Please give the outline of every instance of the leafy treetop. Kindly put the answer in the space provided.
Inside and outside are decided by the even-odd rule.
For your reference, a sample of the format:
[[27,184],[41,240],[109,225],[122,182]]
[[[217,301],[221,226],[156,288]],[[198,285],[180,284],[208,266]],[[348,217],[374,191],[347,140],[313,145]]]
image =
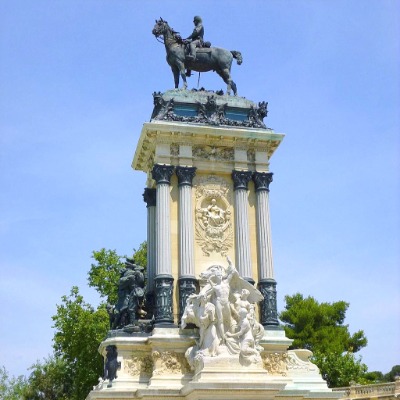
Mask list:
[[284,322],[286,334],[294,340],[291,348],[305,348],[313,351],[332,352],[356,352],[367,345],[367,339],[361,329],[352,335],[349,333],[348,325],[344,325],[345,315],[350,304],[343,301],[328,303],[320,303],[311,297],[304,298],[302,294],[297,293],[291,296],[285,296],[286,305],[285,310],[281,312],[280,319]]

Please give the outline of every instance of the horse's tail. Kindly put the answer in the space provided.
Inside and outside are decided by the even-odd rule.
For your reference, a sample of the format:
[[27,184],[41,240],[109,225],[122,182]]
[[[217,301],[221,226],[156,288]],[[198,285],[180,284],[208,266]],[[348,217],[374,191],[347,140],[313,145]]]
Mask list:
[[231,53],[236,60],[237,60],[237,64],[240,65],[242,64],[243,60],[242,54],[238,51],[231,51]]

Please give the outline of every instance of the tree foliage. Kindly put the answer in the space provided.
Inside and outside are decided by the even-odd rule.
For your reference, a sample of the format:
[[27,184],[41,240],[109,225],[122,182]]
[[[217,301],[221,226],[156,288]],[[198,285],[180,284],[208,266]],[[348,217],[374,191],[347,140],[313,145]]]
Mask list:
[[15,378],[10,376],[8,372],[3,365],[0,369],[0,399],[5,400],[19,400],[23,397],[23,393],[27,383],[25,377],[21,376]]
[[62,296],[62,304],[57,305],[57,313],[53,316],[54,326],[56,330],[54,337],[54,348],[56,356],[61,358],[66,364],[66,369],[68,374],[72,379],[73,383],[71,399],[83,399],[89,392],[93,384],[97,382],[98,377],[103,375],[103,359],[98,352],[98,346],[105,337],[109,328],[109,318],[106,310],[103,304],[96,309],[84,301],[77,287],[73,287],[69,296]]
[[[109,328],[109,317],[103,302],[97,309],[85,302],[77,287],[73,287],[69,296],[62,296],[62,303],[57,306],[57,313],[53,316],[54,326],[56,330],[53,341],[56,356],[65,362],[68,376],[72,378],[72,388],[69,400],[76,400],[85,398],[93,386],[103,374],[103,359],[98,352],[99,345],[105,338]],[[107,303],[116,304],[118,296],[118,284],[121,271],[124,267],[124,256],[118,255],[115,250],[107,250],[103,248],[99,251],[94,251],[91,256],[95,261],[91,266],[88,276],[89,286],[94,287]],[[136,264],[146,265],[147,253],[147,246],[145,242],[140,245],[138,250],[134,250],[134,256]]]
[[396,365],[392,367],[391,371],[384,375],[384,377],[383,377],[385,381],[392,382],[396,380],[396,377],[400,376],[400,365]]
[[[124,263],[123,259],[127,256],[121,256],[117,254],[115,250],[107,250],[104,248],[98,251],[93,251],[92,256],[96,263],[92,263],[88,275],[89,286],[94,287],[100,295],[107,303],[114,304],[117,302],[118,294],[118,284],[121,270],[124,268]],[[146,268],[147,260],[147,241],[141,243],[138,249],[134,249],[133,259],[135,259],[135,263]]]
[[107,303],[114,304],[116,303],[118,295],[118,283],[120,276],[120,270],[124,267],[124,263],[122,260],[123,256],[118,255],[115,250],[107,250],[103,248],[99,251],[93,251],[92,257],[97,263],[92,263],[88,275],[89,286],[94,287],[103,299],[104,297]]
[[344,325],[345,315],[350,304],[343,301],[331,303],[319,303],[312,297],[304,298],[302,294],[297,293],[292,296],[285,296],[286,305],[284,311],[280,313],[280,318],[285,324],[285,330],[287,335],[294,340],[291,348],[304,348],[314,351],[321,351],[322,353],[335,352],[356,352],[367,345],[367,340],[362,329],[351,335],[348,329],[348,325]]
[[51,356],[41,362],[37,362],[29,368],[32,370],[25,387],[23,391],[23,398],[31,400],[40,400],[44,399],[49,400],[68,400],[71,398],[73,385],[72,378],[68,364],[63,358]]
[[320,351],[316,351],[312,358],[312,362],[316,364],[319,367],[322,377],[326,380],[329,387],[344,387],[348,386],[353,382],[357,382],[362,384],[367,383],[364,376],[367,371],[367,366],[363,364],[360,357],[357,358],[352,352],[341,353],[333,352],[329,352],[321,353]]
[[137,264],[145,268],[146,271],[147,269],[147,241],[145,241],[140,244],[138,250],[134,249],[134,254],[133,256],[135,260],[136,264]]
[[365,384],[372,384],[386,382],[385,378],[383,373],[379,371],[369,371],[364,374],[363,377],[365,381]]
[[319,367],[322,375],[330,387],[345,386],[352,381],[361,382],[367,370],[366,366],[361,362],[361,358],[356,358],[353,354],[367,345],[367,340],[362,329],[351,335],[347,326],[344,322],[349,304],[343,301],[331,303],[320,303],[311,297],[304,298],[302,294],[298,293],[291,296],[285,296],[286,305],[285,310],[281,312],[280,318],[284,323],[285,330],[288,337],[294,340],[291,348],[305,348],[311,350],[314,354],[312,361]]

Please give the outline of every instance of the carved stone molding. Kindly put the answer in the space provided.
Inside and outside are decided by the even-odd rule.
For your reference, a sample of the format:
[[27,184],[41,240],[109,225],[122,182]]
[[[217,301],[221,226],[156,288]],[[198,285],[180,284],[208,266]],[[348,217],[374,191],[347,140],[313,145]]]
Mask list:
[[154,188],[146,188],[144,189],[143,198],[144,202],[146,202],[146,206],[148,207],[152,207],[156,206],[156,189]]
[[234,190],[236,190],[243,189],[248,190],[248,184],[252,177],[252,172],[250,171],[243,171],[233,170],[232,173],[232,177],[234,184]]
[[255,184],[255,190],[258,191],[264,190],[269,191],[269,186],[270,184],[273,180],[273,173],[269,172],[270,173],[264,172],[254,172],[253,175],[253,180]]
[[176,174],[178,178],[178,185],[181,186],[185,185],[192,186],[192,182],[196,172],[197,167],[191,167],[177,166],[175,170]]
[[198,282],[196,278],[187,276],[188,277],[181,277],[178,279],[179,287],[179,323],[180,323],[184,310],[186,306],[187,300],[190,295],[196,293],[198,286]]
[[[268,129],[262,120],[268,115],[267,107],[268,103],[264,101],[257,104],[253,103],[242,110],[244,119],[233,119],[230,113],[235,107],[229,104],[229,100],[221,104],[221,100],[226,98],[221,92],[206,91],[207,99],[199,97],[194,91],[191,96],[195,101],[196,106],[194,110],[197,115],[191,116],[180,115],[180,110],[182,102],[178,94],[176,98],[164,98],[164,94],[160,92],[153,92],[154,107],[151,119],[158,120],[201,123],[215,126],[224,125],[238,127],[259,128]],[[196,100],[197,97],[201,101]]]
[[[287,364],[287,366],[288,370],[292,370],[299,371],[299,370],[309,372],[317,372],[319,371],[318,367],[307,359],[301,359],[296,353],[304,351],[305,350],[299,349],[301,350],[292,350],[288,351]],[[311,352],[309,352],[310,354],[311,356]]]
[[260,304],[261,323],[264,327],[271,326],[277,326],[279,325],[277,309],[276,288],[276,281],[273,279],[266,279],[259,281],[258,286],[259,291],[263,294],[263,299]]
[[154,309],[155,324],[174,324],[173,311],[173,277],[169,275],[159,275],[155,277],[155,311]]
[[267,152],[268,154],[268,158],[271,158],[272,155],[275,151],[279,145],[280,144],[274,141],[270,141],[269,144]]
[[143,354],[141,355],[133,355],[129,358],[124,361],[124,365],[127,373],[132,376],[146,375],[151,376],[153,369],[153,360],[151,356],[147,354]]
[[286,376],[288,368],[287,362],[288,362],[288,352],[280,353],[276,352],[274,353],[262,353],[262,358],[264,370],[265,368],[269,374],[274,375]]
[[179,144],[175,143],[174,143],[170,145],[170,152],[171,156],[176,157],[180,156],[179,155]]
[[194,145],[192,151],[193,157],[200,160],[221,161],[233,161],[234,157],[234,149],[231,147],[221,147],[205,145]]
[[256,159],[255,154],[255,149],[253,148],[247,150],[247,159],[249,163],[254,163]]
[[174,166],[168,165],[155,164],[152,171],[152,178],[159,184],[165,183],[169,185],[170,184],[170,180],[175,168]]
[[229,187],[228,183],[222,178],[213,176],[203,177],[197,181],[195,193],[196,201],[195,234],[197,243],[200,245],[204,255],[209,256],[211,252],[216,252],[224,256],[226,255],[228,250],[233,246],[233,232],[231,216],[232,212],[231,209]]
[[183,375],[190,372],[190,368],[183,353],[181,353],[170,351],[153,351],[152,355],[154,362],[155,368],[152,375],[178,374],[182,374]]

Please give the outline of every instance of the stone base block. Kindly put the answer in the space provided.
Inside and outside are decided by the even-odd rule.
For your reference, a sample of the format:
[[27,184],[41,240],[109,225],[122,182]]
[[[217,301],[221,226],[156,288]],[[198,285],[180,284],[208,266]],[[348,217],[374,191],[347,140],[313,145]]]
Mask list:
[[205,356],[196,361],[194,372],[190,367],[185,357],[185,353],[198,339],[197,330],[186,329],[182,330],[176,327],[164,328],[155,328],[152,333],[144,336],[135,335],[110,337],[103,342],[99,350],[104,356],[107,345],[116,345],[118,352],[118,361],[121,367],[117,373],[118,377],[112,383],[112,387],[108,387],[109,381],[101,382],[88,394],[87,400],[126,400],[130,399],[145,400],[299,400],[336,400],[342,396],[342,392],[332,392],[321,377],[318,368],[308,360],[312,353],[307,350],[286,350],[291,342],[285,335],[283,331],[277,330],[266,331],[260,343],[264,349],[261,353],[261,362],[244,366],[238,355],[230,355],[227,350],[221,352],[215,357]]
[[267,378],[267,372],[263,367],[261,362],[257,364],[243,365],[240,363],[238,355],[230,355],[227,350],[215,357],[206,356],[200,359],[196,363],[195,373],[192,380],[194,382],[220,382],[241,383],[245,382],[264,383]]

